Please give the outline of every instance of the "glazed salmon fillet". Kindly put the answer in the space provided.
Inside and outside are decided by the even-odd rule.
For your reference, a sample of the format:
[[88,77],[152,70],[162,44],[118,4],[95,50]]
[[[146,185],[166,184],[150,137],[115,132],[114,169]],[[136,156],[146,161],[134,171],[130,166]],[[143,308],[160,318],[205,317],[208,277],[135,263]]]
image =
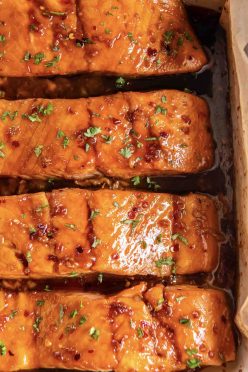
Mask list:
[[218,244],[221,238],[218,225],[218,218],[214,200],[206,196],[198,194],[190,194],[186,196],[132,191],[119,191],[103,190],[93,191],[78,189],[65,189],[44,193],[0,197],[0,278],[50,278],[64,276],[74,276],[93,273],[99,273],[119,275],[145,275],[168,276],[172,274],[188,274],[212,271],[218,264]]
[[85,99],[66,100],[58,99],[51,101],[43,99],[33,99],[14,101],[0,100],[0,152],[0,175],[13,177],[34,178],[46,179],[51,178],[63,178],[81,180],[94,177],[106,176],[127,179],[135,176],[196,173],[211,168],[214,162],[214,148],[210,125],[209,111],[207,103],[202,99],[187,93],[176,91],[163,90],[146,93],[120,93],[110,96]]
[[0,76],[38,76],[92,72],[134,76],[145,75],[159,75],[177,73],[194,72],[200,70],[208,61],[189,23],[181,0],[86,0],[21,0],[1,0],[0,5]]
[[51,292],[17,293],[0,292],[0,317],[2,325],[0,329],[0,352],[1,368],[4,372],[37,368],[60,368],[96,371],[139,372],[147,371],[152,372],[159,371],[163,372],[180,371],[186,368],[192,369],[207,365],[218,366],[235,358],[235,351],[230,314],[224,292],[212,289],[202,289],[191,286],[165,287],[160,285],[147,289],[147,284],[143,283],[137,286],[123,291],[111,297],[90,293]]

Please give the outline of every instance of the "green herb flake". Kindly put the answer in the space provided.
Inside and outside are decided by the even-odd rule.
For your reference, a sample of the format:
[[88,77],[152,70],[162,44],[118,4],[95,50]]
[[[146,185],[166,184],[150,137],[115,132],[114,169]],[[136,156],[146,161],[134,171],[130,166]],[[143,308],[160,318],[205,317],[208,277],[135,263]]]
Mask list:
[[91,248],[96,248],[101,242],[101,240],[95,237],[94,238],[93,242],[91,246],[93,247]]
[[96,210],[92,210],[90,216],[90,220],[96,219],[95,218],[96,216],[100,214],[100,212],[97,208]]
[[88,138],[92,138],[98,134],[101,133],[101,128],[97,127],[89,127],[85,133],[84,131],[84,136]]
[[72,313],[69,314],[69,318],[73,318],[72,319],[76,317],[78,315],[78,311],[76,309],[70,312]]
[[1,356],[5,356],[7,352],[7,349],[4,343],[2,342],[4,341],[0,341],[0,354]]
[[132,152],[133,153],[129,147],[125,147],[123,148],[118,152],[125,158],[128,159],[132,156]]
[[164,36],[164,40],[165,44],[170,44],[172,41],[175,35],[175,32],[173,30],[169,30],[165,32],[163,36]]
[[79,325],[83,325],[87,320],[86,316],[84,315],[82,316],[81,316],[79,321]]
[[126,80],[124,78],[120,77],[116,79],[115,84],[116,88],[123,88],[126,84]]
[[155,109],[155,114],[159,114],[166,115],[167,113],[167,109],[162,106],[158,105],[157,105]]
[[32,261],[32,256],[30,251],[29,250],[26,254],[26,259],[28,263],[31,263]]
[[156,190],[160,188],[160,187],[161,186],[154,181],[150,179],[152,178],[148,177],[147,176],[146,181],[148,185],[149,190],[150,188],[154,188],[154,190]]
[[45,66],[49,68],[49,67],[53,67],[60,61],[61,57],[60,55],[56,56],[55,56],[52,60],[45,63]]
[[140,176],[134,176],[131,180],[131,181],[133,184],[135,186],[139,185],[141,182]]
[[179,323],[183,325],[187,325],[190,326],[191,324],[191,320],[187,318],[180,318],[179,321]]
[[41,322],[43,319],[42,317],[36,317],[35,322],[33,324],[33,328],[36,333],[39,333],[40,331],[39,327]]
[[187,362],[187,366],[191,369],[199,368],[201,365],[200,366],[201,361],[200,360],[196,358],[191,358],[193,359],[189,359]]
[[59,316],[60,322],[62,322],[64,315],[64,307],[61,303],[59,306]]
[[18,114],[18,111],[11,112],[9,111],[5,111],[0,117],[2,121],[5,121],[8,116],[12,122],[17,116]]
[[42,52],[38,52],[40,53],[36,53],[33,58],[34,58],[34,64],[36,65],[40,64],[45,57],[45,54]]
[[61,130],[59,129],[57,133],[57,136],[55,136],[59,139],[63,138],[65,135],[65,133]]
[[137,330],[137,337],[140,339],[144,337],[144,332],[141,327],[138,327]]
[[0,42],[3,42],[1,43],[5,42],[6,38],[5,35],[1,34],[0,35]]
[[100,330],[94,327],[91,327],[89,331],[89,334],[91,337],[92,338],[95,340],[99,340],[98,339],[100,335]]
[[48,204],[45,204],[41,205],[35,209],[36,214],[37,213],[41,213],[43,209],[47,208],[50,206]]
[[87,142],[85,145],[85,151],[87,154],[88,150],[89,152],[90,146]]
[[65,136],[62,142],[62,145],[63,149],[66,149],[68,146],[70,142],[70,139],[66,136]]
[[101,273],[99,273],[97,278],[99,283],[102,283],[103,281],[103,274]]
[[111,30],[108,28],[107,28],[104,30],[105,34],[111,34]]
[[129,31],[127,35],[129,39],[129,40],[135,44],[137,44],[137,40],[135,40],[132,33],[130,32]]
[[156,261],[155,262],[156,267],[161,268],[163,266],[171,266],[175,265],[175,262],[173,258],[171,257],[167,257],[169,258],[162,258]]
[[36,306],[40,307],[44,306],[45,302],[45,300],[37,300],[36,302]]
[[164,103],[168,102],[167,101],[167,100],[166,96],[162,96],[161,98],[161,102]]
[[155,242],[156,244],[160,244],[162,241],[162,234],[160,234],[156,237]]
[[14,319],[18,312],[17,310],[13,310],[10,314],[9,317],[10,319]]
[[30,115],[28,114],[23,114],[22,117],[23,119],[27,119],[32,122],[41,122],[41,120],[39,116],[38,117],[38,113],[35,113]]
[[171,236],[172,241],[174,241],[178,239],[179,240],[180,240],[183,244],[188,245],[189,243],[187,238],[178,233],[176,233]]
[[197,349],[186,349],[186,353],[190,356],[192,356],[196,354],[197,354],[198,350],[197,352]]
[[75,224],[71,224],[67,223],[63,226],[67,227],[67,228],[72,230],[75,231],[77,230],[77,226]]
[[50,102],[45,106],[42,105],[38,107],[38,112],[45,116],[50,115],[51,115],[54,109],[54,107],[52,103]]
[[25,53],[23,59],[23,61],[30,61],[32,57],[31,53],[28,51],[26,52]]
[[186,298],[186,296],[178,296],[180,297],[176,297],[176,302],[178,303],[182,303],[180,302]]
[[48,15],[55,16],[66,16],[67,14],[68,13],[57,11],[47,10],[42,13],[44,16],[50,16]]
[[112,143],[113,139],[113,137],[108,135],[102,135],[101,137],[103,138],[105,143],[108,144]]
[[191,34],[187,31],[185,31],[184,35],[187,40],[192,42],[193,40],[193,38]]
[[73,272],[69,273],[69,276],[72,277],[78,277],[79,275],[79,273],[77,272]]
[[34,148],[34,152],[37,158],[42,154],[43,148],[45,146],[41,145],[39,145]]

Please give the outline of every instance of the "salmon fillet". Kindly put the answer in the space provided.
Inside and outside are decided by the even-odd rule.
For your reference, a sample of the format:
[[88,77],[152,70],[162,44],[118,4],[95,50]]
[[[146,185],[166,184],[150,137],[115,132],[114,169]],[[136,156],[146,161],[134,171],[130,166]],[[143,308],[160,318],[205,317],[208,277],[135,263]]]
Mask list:
[[16,293],[0,292],[0,317],[1,321],[0,336],[0,367],[4,372],[37,368],[60,368],[96,371],[137,372],[162,372],[179,371],[206,365],[217,366],[235,358],[235,352],[230,315],[226,298],[224,292],[212,289],[202,289],[191,286],[178,286],[165,288],[162,284],[147,290],[145,282],[142,284],[109,297],[97,294],[61,292]]
[[120,275],[145,275],[168,276],[173,273],[184,274],[212,271],[218,264],[218,244],[220,237],[216,207],[212,198],[198,194],[192,194],[185,196],[175,196],[166,194],[125,191],[66,189],[49,192],[16,196],[0,197],[0,278],[51,278],[61,276],[73,276],[92,273],[102,273]]
[[80,180],[101,175],[127,179],[135,176],[152,175],[196,173],[211,167],[214,161],[214,149],[210,126],[209,110],[206,102],[202,99],[187,93],[176,91],[161,90],[156,92],[142,93],[120,93],[110,96],[85,99],[66,100],[58,99],[51,101],[43,99],[32,99],[16,101],[0,100],[0,118],[2,122],[0,129],[0,175],[4,176],[45,179],[50,178],[63,178]]
[[[1,0],[0,5],[0,76],[41,76],[59,74],[72,74],[82,72],[93,72],[123,75],[158,75],[199,71],[208,61],[189,23],[181,0],[134,0],[60,0]],[[118,84],[122,84],[121,78]]]

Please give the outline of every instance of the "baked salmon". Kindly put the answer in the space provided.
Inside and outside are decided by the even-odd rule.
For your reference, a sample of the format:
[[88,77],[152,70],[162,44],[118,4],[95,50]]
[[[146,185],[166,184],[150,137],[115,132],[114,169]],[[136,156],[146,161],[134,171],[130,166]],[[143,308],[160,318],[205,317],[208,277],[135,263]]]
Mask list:
[[81,180],[88,178],[104,176],[127,179],[135,176],[196,173],[211,168],[214,162],[214,148],[210,125],[209,111],[207,103],[202,99],[187,93],[176,91],[163,90],[149,93],[120,93],[110,96],[72,100],[56,99],[51,101],[44,99],[33,99],[14,101],[0,100],[0,176],[47,179],[47,178],[63,178]]
[[16,293],[0,292],[0,367],[4,372],[37,368],[62,368],[88,371],[145,372],[169,372],[200,367],[208,365],[217,366],[235,359],[235,350],[230,313],[224,292],[212,289],[202,289],[191,286],[166,287],[158,285],[147,290],[146,283],[123,291],[111,297],[89,293],[56,292]]
[[120,275],[144,275],[167,276],[174,274],[189,274],[201,272],[210,272],[218,265],[218,244],[221,238],[218,225],[218,216],[213,198],[198,194],[190,194],[186,196],[132,191],[103,190],[93,191],[78,189],[64,189],[45,193],[0,197],[0,278],[44,278],[65,277],[96,273]]
[[[1,0],[0,5],[0,76],[38,76],[92,72],[112,74],[137,76],[144,75],[159,75],[177,73],[194,72],[199,70],[208,62],[205,54],[196,36],[189,23],[181,0],[76,0]],[[125,80],[121,77],[117,81],[117,85],[123,85]]]

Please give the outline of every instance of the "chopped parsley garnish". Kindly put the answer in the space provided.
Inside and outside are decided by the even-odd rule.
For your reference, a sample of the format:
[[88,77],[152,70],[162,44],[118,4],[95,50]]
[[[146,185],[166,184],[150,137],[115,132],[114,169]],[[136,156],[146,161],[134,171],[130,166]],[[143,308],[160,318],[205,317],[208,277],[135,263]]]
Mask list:
[[73,230],[74,231],[78,230],[77,229],[77,226],[74,224],[72,224],[66,223],[65,226],[66,227],[69,229]]
[[154,188],[156,190],[160,188],[160,187],[161,186],[154,181],[150,179],[152,178],[148,177],[147,176],[146,181],[148,185],[148,188]]
[[37,300],[36,302],[36,306],[40,307],[44,306],[45,302],[45,300]]
[[96,248],[101,242],[101,240],[95,237],[94,238],[93,242],[91,246],[93,247],[91,248]]
[[161,102],[164,103],[168,102],[167,101],[167,100],[166,96],[162,96],[161,98]]
[[36,333],[39,333],[40,329],[39,328],[40,324],[43,319],[42,317],[38,317],[34,320],[36,321],[33,323],[33,328]]
[[78,315],[78,311],[76,309],[72,311],[71,312],[69,316],[69,318],[74,318]]
[[4,343],[2,342],[4,341],[0,341],[0,354],[1,356],[5,356],[7,352],[7,349]]
[[123,220],[120,222],[127,225],[131,225],[132,229],[133,229],[137,226],[140,221],[141,220],[127,219],[125,220]]
[[45,54],[42,52],[38,53],[36,53],[33,58],[34,58],[34,64],[38,65],[39,64],[40,64],[45,57]]
[[90,215],[90,219],[93,220],[96,216],[100,214],[100,212],[97,208],[96,210],[92,210]]
[[0,42],[4,42],[6,39],[5,35],[1,34],[0,35]]
[[144,334],[144,333],[141,327],[138,327],[137,330],[137,335],[139,339],[142,338],[143,338]]
[[29,61],[32,57],[31,53],[28,51],[26,52],[25,53],[23,59],[25,61]]
[[190,325],[191,324],[191,320],[187,318],[180,318],[179,321],[180,324],[186,325]]
[[186,353],[190,356],[192,356],[196,354],[197,354],[197,350],[195,349],[186,349]]
[[30,234],[32,234],[36,233],[36,229],[34,227],[30,227],[29,230]]
[[79,325],[83,325],[87,320],[86,316],[83,315],[83,317],[82,315],[79,321]]
[[42,205],[41,205],[35,209],[35,212],[40,213],[42,212],[42,210],[50,206],[48,204],[44,204]]
[[70,275],[70,277],[75,277],[79,276],[79,273],[77,272],[72,272],[68,275]]
[[115,84],[116,88],[123,88],[125,86],[126,82],[126,80],[124,78],[120,77],[116,79]]
[[101,273],[99,273],[97,278],[99,283],[102,283],[103,281],[103,274]]
[[91,337],[92,338],[95,340],[99,340],[98,339],[100,335],[100,330],[94,327],[91,327],[89,331],[89,334]]
[[88,138],[92,138],[96,135],[100,133],[101,133],[101,128],[97,127],[89,127],[85,133],[84,131],[84,136]]
[[30,115],[28,114],[23,114],[22,117],[23,119],[27,119],[31,121],[32,122],[41,122],[41,120],[37,113],[35,113]]
[[64,137],[65,135],[65,133],[61,130],[59,129],[57,133],[57,138],[59,138],[59,139]]
[[59,306],[59,315],[60,323],[63,319],[64,315],[64,307],[61,303]]
[[38,107],[38,112],[45,116],[50,115],[51,115],[52,111],[53,113],[54,108],[53,104],[50,102],[45,106],[42,105]]
[[166,266],[171,266],[175,265],[175,262],[173,258],[171,257],[167,257],[169,258],[162,258],[156,261],[155,262],[156,267],[160,268],[165,265]]
[[111,34],[111,30],[108,28],[106,28],[104,32],[106,33],[104,34]]
[[155,114],[159,114],[166,115],[167,113],[167,109],[159,105],[157,105],[155,109]]
[[113,137],[108,135],[102,135],[101,137],[103,138],[106,144],[110,144],[113,140]]
[[14,310],[10,313],[9,318],[12,319],[17,315],[18,311],[16,310]]
[[12,122],[16,117],[18,115],[18,111],[15,111],[11,113],[10,111],[5,111],[1,116],[1,120],[4,121],[5,121],[8,116]]
[[159,139],[156,137],[148,137],[144,139],[146,140],[144,141],[155,141]]
[[133,184],[135,186],[139,185],[141,182],[140,176],[134,176],[131,180],[131,181]]
[[185,38],[189,41],[193,41],[193,37],[191,35],[188,31],[185,31],[184,34]]
[[39,145],[34,148],[34,152],[37,158],[42,154],[43,148],[45,146],[41,145]]
[[184,244],[187,245],[189,244],[188,239],[181,235],[182,234],[176,233],[172,235],[171,238],[173,241],[178,239],[179,240]]
[[156,237],[155,242],[156,244],[160,244],[162,241],[162,234],[160,234]]
[[64,149],[67,148],[68,144],[69,146],[70,140],[67,136],[65,136],[62,142],[62,146]]
[[49,67],[53,67],[54,66],[60,61],[61,57],[60,55],[56,56],[52,59],[52,60],[45,63],[45,66],[49,68]]
[[176,302],[179,303],[184,299],[187,297],[185,296],[180,296],[176,298]]
[[137,44],[137,40],[135,40],[132,33],[130,32],[129,31],[127,35],[129,39],[129,40],[134,43]]
[[32,261],[32,256],[30,251],[29,250],[26,254],[26,259],[28,263],[31,263]]
[[184,40],[183,36],[179,36],[178,41],[177,39],[177,44],[178,46],[182,46],[184,41]]
[[164,36],[164,40],[165,44],[170,44],[172,41],[174,37],[175,33],[173,30],[169,30],[165,32],[163,36]]
[[87,142],[85,145],[85,151],[87,154],[88,150],[89,152],[90,146]]
[[200,364],[200,360],[196,358],[191,358],[193,359],[189,359],[187,362],[187,366],[192,369],[193,369],[197,368],[201,366]]
[[126,147],[122,148],[119,152],[124,158],[128,159],[132,156],[132,152],[130,148],[129,147]]

